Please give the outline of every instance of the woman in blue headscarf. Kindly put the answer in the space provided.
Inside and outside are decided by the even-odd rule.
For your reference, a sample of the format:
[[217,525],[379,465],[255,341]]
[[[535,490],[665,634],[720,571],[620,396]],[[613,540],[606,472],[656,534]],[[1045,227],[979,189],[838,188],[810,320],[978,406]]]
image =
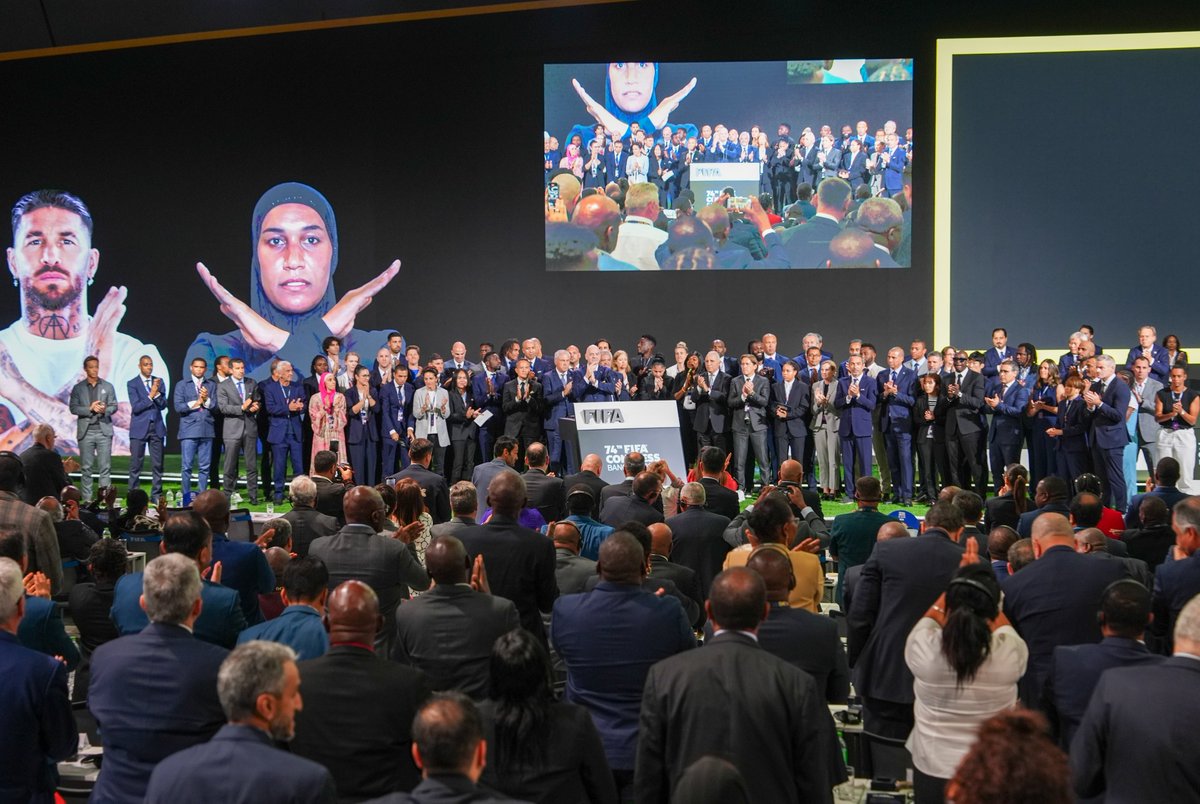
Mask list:
[[372,352],[387,341],[388,331],[365,331],[354,328],[355,318],[398,273],[401,261],[396,260],[381,274],[336,301],[332,279],[338,263],[338,238],[334,211],[323,195],[308,185],[291,182],[272,187],[259,200],[253,212],[250,305],[232,295],[201,262],[196,265],[200,278],[220,303],[220,309],[238,328],[227,334],[200,333],[188,350],[185,365],[200,356],[213,365],[218,354],[245,360],[247,374],[259,380],[269,379],[271,358],[276,357],[302,367],[313,355],[321,353],[323,340],[332,335],[343,340],[343,350]]
[[[696,86],[697,80],[694,76],[683,88],[659,102],[657,96],[659,65],[654,62],[614,62],[607,65],[603,106],[590,96],[577,79],[572,79],[572,85],[583,101],[587,111],[614,139],[625,139],[633,122],[648,134],[654,135],[667,123],[670,115]],[[577,126],[567,136],[580,131],[585,144],[594,136],[588,127]],[[683,128],[690,129],[688,136],[695,136],[695,127],[684,123]]]

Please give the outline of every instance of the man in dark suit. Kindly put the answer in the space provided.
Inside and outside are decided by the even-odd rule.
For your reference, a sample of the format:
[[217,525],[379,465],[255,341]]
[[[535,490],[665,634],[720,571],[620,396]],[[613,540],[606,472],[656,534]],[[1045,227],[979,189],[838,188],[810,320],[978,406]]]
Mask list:
[[250,504],[258,505],[257,463],[258,459],[258,436],[256,416],[260,406],[260,396],[255,379],[245,377],[245,365],[242,359],[236,358],[231,361],[231,376],[219,384],[216,391],[218,408],[223,416],[222,431],[225,453],[224,475],[222,488],[226,495],[233,493],[237,483],[239,455],[245,455],[246,480]]
[[1124,566],[1128,577],[1148,589],[1153,588],[1154,576],[1145,561],[1120,554],[1112,548],[1116,545],[1118,550],[1125,548],[1123,542],[1108,537],[1096,527],[1088,527],[1077,531],[1075,535],[1076,551],[1102,561],[1119,563]]
[[269,416],[268,442],[271,446],[274,475],[273,493],[276,504],[281,503],[288,459],[290,458],[293,475],[303,474],[306,468],[302,457],[301,438],[306,401],[303,397],[303,390],[299,384],[292,382],[293,370],[290,362],[282,361],[276,366],[279,381],[265,384],[262,390],[263,404]]
[[[21,498],[27,505],[35,505],[44,497],[53,497],[57,499],[62,489],[70,483],[63,458],[55,450],[56,436],[52,427],[47,424],[38,424],[32,432],[33,444],[19,455],[24,477]],[[77,462],[69,458],[73,470],[78,468]]]
[[905,739],[913,726],[913,677],[904,660],[905,642],[914,625],[945,590],[961,563],[964,553],[958,542],[963,528],[961,512],[950,502],[940,502],[932,506],[926,516],[924,533],[915,538],[890,540],[877,543],[863,567],[847,620],[848,656],[854,675],[855,690],[865,699],[865,727],[867,731],[887,738]]
[[448,521],[434,525],[431,530],[431,536],[435,538],[441,536],[456,536],[462,531],[476,525],[476,517],[478,513],[478,497],[476,489],[469,481],[460,481],[451,486],[449,493],[450,509],[452,516]]
[[871,475],[871,442],[873,429],[871,413],[876,404],[876,383],[864,372],[862,356],[856,354],[850,356],[847,361],[848,376],[839,379],[834,404],[839,412],[839,432],[845,489],[853,488],[856,477]]
[[707,607],[715,636],[700,652],[666,659],[649,670],[642,700],[636,779],[637,800],[649,804],[666,804],[684,769],[702,756],[715,753],[727,757],[741,772],[754,802],[832,802],[832,788],[846,778],[832,723],[813,677],[762,649],[754,638],[769,610],[764,584],[758,574],[744,567],[723,571],[714,581]]
[[996,380],[999,375],[999,366],[1004,360],[1015,360],[1015,350],[1008,345],[1008,336],[1006,328],[998,327],[993,330],[992,335],[993,348],[988,350],[984,355],[983,367],[980,373],[989,380]]
[[504,472],[494,478],[486,491],[493,513],[488,522],[462,531],[459,536],[473,562],[477,556],[484,556],[491,593],[512,601],[517,607],[521,625],[545,642],[545,633],[541,614],[550,611],[558,592],[555,577],[555,554],[552,540],[537,532],[521,526],[517,519],[528,495],[523,478],[514,472]]
[[167,433],[162,414],[168,405],[166,384],[161,378],[153,375],[153,359],[146,354],[139,359],[140,374],[127,382],[127,395],[131,409],[129,430],[130,446],[130,466],[129,489],[138,487],[146,449],[150,452],[152,475],[151,500],[155,502],[162,496],[163,448]]
[[[104,734],[105,760],[91,798],[96,801],[141,801],[145,796],[149,778],[156,765],[171,754],[209,740],[225,721],[217,693],[217,672],[229,651],[192,636],[202,605],[201,578],[195,561],[185,554],[171,553],[152,560],[136,578],[141,603],[150,622],[141,632],[111,641],[99,646],[92,657],[88,707]],[[195,536],[207,531],[200,522],[182,523]],[[166,526],[171,529],[175,517]]]
[[18,641],[25,647],[62,660],[69,672],[77,670],[80,660],[80,652],[66,632],[61,610],[50,600],[48,586],[43,576],[29,574],[26,549],[23,536],[19,533],[10,533],[0,536],[0,556],[8,558],[17,563],[32,590],[26,592],[24,612],[17,631]]
[[798,376],[800,369],[799,364],[793,360],[783,362],[780,370],[781,380],[771,386],[770,408],[774,418],[773,431],[777,461],[782,463],[790,457],[799,462],[804,462],[809,435],[807,423],[810,406],[810,385]]
[[1060,514],[1048,513],[1038,517],[1033,526],[1032,533],[1035,562],[1003,582],[1005,613],[1029,647],[1029,658],[1026,673],[1019,685],[1020,698],[1032,707],[1038,704],[1054,647],[1098,642],[1101,635],[1095,612],[1104,590],[1109,584],[1128,576],[1124,565],[1117,562],[1098,561],[1076,553],[1074,537],[1069,521]]
[[728,450],[727,439],[730,426],[728,408],[728,397],[730,381],[729,375],[721,370],[721,355],[714,350],[707,353],[704,360],[704,371],[696,374],[695,385],[689,393],[696,406],[694,424],[699,447],[716,446],[724,450]]
[[1126,546],[1130,557],[1140,559],[1146,563],[1151,573],[1155,573],[1157,569],[1164,561],[1175,542],[1175,534],[1171,526],[1171,514],[1163,498],[1146,495],[1138,507],[1138,511],[1141,521],[1141,526],[1125,530],[1121,535],[1121,540]]
[[1049,476],[1039,481],[1035,489],[1034,496],[1035,508],[1022,514],[1018,521],[1017,530],[1019,538],[1030,538],[1032,534],[1032,526],[1035,519],[1043,513],[1057,513],[1070,517],[1070,510],[1068,501],[1069,489],[1068,481],[1056,476]]
[[1167,555],[1168,559],[1157,568],[1153,591],[1151,631],[1164,649],[1170,650],[1170,637],[1174,629],[1176,620],[1187,603],[1200,592],[1200,531],[1200,498],[1190,498],[1177,504],[1173,512],[1172,526],[1176,536],[1176,546]]
[[501,356],[495,352],[490,352],[483,358],[483,368],[472,377],[471,385],[477,410],[490,412],[492,416],[483,426],[479,427],[478,440],[480,455],[485,459],[490,458],[495,438],[503,433],[503,414],[502,407],[503,387],[508,378],[501,368]]
[[830,555],[838,561],[838,583],[835,592],[835,599],[846,613],[850,607],[843,599],[846,573],[852,568],[865,563],[874,548],[879,530],[887,522],[896,521],[878,511],[882,496],[880,481],[871,475],[856,479],[854,487],[854,497],[857,507],[855,511],[839,515],[834,518],[830,532],[829,547]]
[[214,563],[220,563],[222,570],[220,583],[238,592],[248,626],[264,621],[257,596],[271,593],[276,589],[275,578],[259,545],[249,542],[232,541],[227,537],[230,521],[230,500],[224,493],[212,488],[198,494],[193,503],[193,511],[205,520],[212,530],[212,550]]
[[566,350],[557,350],[554,356],[554,367],[541,375],[544,401],[543,424],[546,435],[550,467],[561,475],[573,472],[576,465],[577,445],[562,439],[559,424],[562,418],[574,416],[573,402],[577,388],[582,385],[580,372],[569,368],[570,356]]
[[[606,756],[619,788],[626,788],[632,782],[638,738],[638,719],[644,682],[652,664],[696,645],[688,620],[677,600],[653,594],[642,587],[648,557],[633,535],[620,530],[609,537],[600,547],[600,581],[590,593],[564,597],[555,603],[551,626],[556,650],[567,666],[566,700],[583,706],[591,712],[605,749]],[[623,657],[620,663],[611,662],[613,654]]]
[[882,408],[878,418],[884,441],[896,503],[902,505],[911,505],[913,492],[912,410],[916,394],[916,374],[904,366],[905,353],[901,347],[892,347],[886,355],[887,367],[876,376],[878,405]]
[[841,165],[838,176],[849,183],[852,193],[856,192],[858,188],[869,181],[869,172],[867,166],[867,154],[863,147],[863,143],[856,138],[851,138],[848,143],[848,148],[843,152]]
[[653,505],[661,498],[661,480],[654,472],[644,471],[632,479],[631,489],[628,494],[610,495],[602,505],[600,521],[615,528],[626,522],[635,521],[647,525],[664,521],[663,514]]
[[[204,578],[200,592],[204,607],[191,628],[197,639],[228,649],[233,647],[239,634],[247,626],[238,591]],[[196,564],[198,571],[207,571],[212,563],[212,533],[207,523],[198,515],[190,511],[171,516],[163,526],[160,548],[163,554],[181,554]],[[123,575],[115,584],[111,618],[122,636],[136,634],[148,627],[150,620],[138,600],[143,594],[144,581],[142,572]]]
[[504,385],[502,408],[505,414],[505,435],[516,440],[518,444],[517,464],[521,464],[524,459],[524,453],[530,444],[542,439],[542,410],[543,404],[542,387],[531,371],[529,360],[523,358],[517,361],[514,377]]
[[1098,379],[1083,395],[1087,408],[1086,415],[1090,422],[1090,440],[1094,465],[1103,485],[1103,496],[1105,504],[1122,512],[1127,510],[1127,492],[1123,464],[1123,450],[1130,439],[1125,418],[1131,396],[1129,385],[1116,377],[1114,359],[1108,355],[1102,355],[1097,358]]
[[380,429],[382,470],[381,474],[386,478],[396,471],[398,466],[401,470],[409,465],[407,432],[410,427],[415,427],[412,413],[413,389],[408,383],[408,367],[401,366],[393,371],[392,380],[381,384],[378,389],[380,400]]
[[1110,668],[1159,664],[1164,658],[1150,652],[1143,640],[1150,617],[1151,601],[1149,589],[1130,579],[1115,582],[1104,590],[1099,607],[1099,618],[1102,640],[1098,643],[1055,647],[1040,703],[1061,746],[1069,751],[1073,738],[1101,675]]
[[965,351],[959,351],[954,355],[953,368],[946,389],[949,407],[945,425],[945,435],[949,466],[950,484],[961,488],[974,490],[982,496],[986,494],[984,478],[984,468],[980,465],[979,454],[980,439],[984,426],[980,411],[984,403],[985,388],[984,377],[968,368],[967,362],[968,356]]
[[440,474],[430,471],[429,467],[433,459],[434,445],[427,438],[417,438],[412,441],[409,451],[410,463],[406,468],[385,479],[393,485],[402,478],[410,478],[417,482],[423,492],[426,506],[435,524],[447,522],[451,516],[448,485],[445,478]]
[[[768,481],[771,473],[768,459],[767,440],[769,423],[767,407],[770,396],[770,381],[757,373],[758,363],[754,355],[744,354],[739,361],[741,373],[730,380],[727,401],[734,445],[735,461],[735,478],[748,494],[753,486],[755,463],[761,469],[764,479]],[[747,469],[747,459],[752,448],[754,456]]]
[[1152,477],[1154,487],[1145,493],[1136,495],[1129,501],[1128,509],[1125,514],[1125,524],[1128,529],[1137,528],[1143,524],[1140,513],[1140,507],[1144,500],[1151,497],[1157,497],[1162,499],[1166,508],[1171,509],[1176,503],[1191,496],[1179,490],[1177,486],[1180,476],[1180,464],[1174,457],[1164,457],[1156,463]]
[[1023,424],[1030,395],[1029,390],[1016,381],[1016,367],[1012,361],[1007,359],[997,364],[998,380],[991,395],[983,400],[993,414],[989,432],[989,444],[990,464],[995,493],[999,494],[1003,481],[1005,468],[1009,465],[1018,462],[1024,433]]
[[731,519],[737,516],[740,506],[737,493],[726,487],[720,481],[728,461],[724,448],[714,446],[700,448],[699,465],[700,482],[705,491],[704,507],[708,510]]
[[329,770],[316,763],[275,747],[275,742],[289,742],[295,734],[295,714],[301,709],[300,676],[292,649],[273,642],[253,641],[238,647],[221,665],[220,703],[228,721],[208,742],[177,752],[162,762],[151,775],[145,800],[154,804],[187,800],[206,801],[264,800],[279,799],[297,802],[336,802],[334,782]]
[[707,598],[712,581],[721,571],[725,558],[732,546],[724,539],[723,534],[731,519],[706,508],[706,488],[702,483],[685,483],[679,494],[680,513],[668,519],[666,523],[672,534],[671,553],[674,563],[688,568],[695,572],[699,579],[702,600]]
[[298,557],[306,557],[310,546],[315,539],[336,533],[339,528],[337,519],[315,510],[317,487],[313,479],[306,475],[300,475],[292,480],[290,486],[292,509],[282,516],[292,524],[292,548]]
[[562,478],[552,476],[547,473],[550,458],[546,446],[536,442],[527,447],[526,456],[527,471],[523,474],[526,484],[528,497],[527,506],[537,509],[547,523],[561,519],[565,514],[565,487]]
[[578,473],[568,476],[563,479],[564,486],[568,491],[577,485],[585,485],[591,490],[593,499],[593,508],[591,514],[592,519],[598,519],[603,491],[609,484],[600,477],[602,462],[598,454],[592,453],[585,456],[581,464],[581,469]]
[[319,450],[312,458],[313,471],[310,476],[316,487],[316,495],[315,508],[323,514],[337,519],[339,523],[344,523],[344,496],[349,487],[347,481],[353,482],[350,471],[343,471],[343,467],[337,464],[337,454],[328,450]]
[[1174,629],[1175,655],[1158,665],[1114,668],[1101,676],[1076,735],[1070,753],[1072,784],[1079,798],[1102,796],[1108,802],[1179,802],[1200,800],[1200,752],[1193,741],[1182,737],[1192,733],[1200,714],[1200,700],[1185,691],[1195,690],[1200,675],[1200,601],[1192,600],[1182,611]]
[[479,701],[488,696],[489,664],[493,645],[498,637],[520,626],[517,610],[511,601],[490,595],[479,571],[480,558],[475,559],[474,570],[461,541],[453,536],[442,536],[432,541],[426,550],[425,563],[434,585],[428,592],[401,604],[396,613],[396,636],[392,652],[392,659],[422,671],[434,690],[458,690]]
[[599,503],[601,510],[608,500],[615,497],[624,497],[631,493],[634,478],[646,470],[646,462],[642,452],[632,451],[624,455],[622,470],[624,478],[621,483],[607,484],[601,489],[599,496]]
[[615,138],[612,143],[612,150],[606,153],[604,171],[609,182],[616,182],[622,178],[627,178],[626,167],[629,155],[624,149],[624,142],[619,138]]
[[205,358],[195,358],[191,363],[191,376],[182,380],[175,388],[173,395],[173,406],[179,417],[178,437],[180,441],[182,457],[181,480],[184,504],[189,505],[192,496],[191,473],[194,462],[198,468],[198,487],[201,492],[208,487],[212,449],[212,441],[215,436],[213,412],[216,407],[216,383],[204,377],[207,366]]
[[883,175],[883,194],[890,199],[901,194],[903,190],[903,175],[904,169],[907,164],[907,153],[899,144],[899,139],[897,133],[887,134],[886,149],[878,155],[882,166],[881,171]]
[[759,573],[765,584],[770,613],[758,630],[759,645],[764,649],[813,676],[818,691],[830,705],[845,703],[849,697],[850,676],[845,652],[835,623],[831,618],[787,605],[789,593],[795,584],[795,575],[788,557],[778,550],[757,548],[749,557],[746,567]]
[[413,716],[430,692],[428,680],[418,670],[387,660],[366,647],[373,642],[381,616],[378,597],[367,584],[352,580],[339,585],[329,596],[327,610],[330,650],[322,657],[298,663],[303,686],[304,709],[296,715],[296,735],[289,745],[292,752],[327,767],[333,776],[340,797],[358,800],[413,789],[421,778],[411,754]]
[[5,725],[0,732],[0,776],[5,796],[14,801],[53,802],[57,778],[54,764],[74,754],[77,748],[77,730],[68,695],[68,671],[64,663],[23,646],[18,642],[17,633],[27,605],[21,568],[12,559],[0,558],[0,677],[4,678],[6,692],[0,699],[0,721]]
[[396,530],[390,537],[380,536],[385,515],[385,507],[379,492],[368,486],[357,486],[346,493],[344,500],[346,524],[337,534],[317,539],[310,546],[309,554],[324,561],[330,573],[330,588],[334,589],[346,580],[359,580],[368,584],[378,595],[383,618],[380,630],[375,639],[375,648],[387,654],[395,629],[395,612],[400,600],[408,598],[410,589],[422,591],[429,587],[429,576],[418,560],[410,533],[405,529]]
[[672,529],[665,523],[656,523],[649,526],[651,545],[649,572],[653,577],[670,580],[695,606],[696,616],[692,621],[693,627],[700,628],[705,622],[704,605],[705,597],[698,574],[690,568],[672,560],[674,536]]
[[842,225],[851,203],[852,193],[848,184],[841,179],[822,182],[816,194],[816,214],[810,219],[799,225],[785,230],[779,237],[785,242],[785,252],[793,268],[821,268],[829,258],[829,242],[842,231]]

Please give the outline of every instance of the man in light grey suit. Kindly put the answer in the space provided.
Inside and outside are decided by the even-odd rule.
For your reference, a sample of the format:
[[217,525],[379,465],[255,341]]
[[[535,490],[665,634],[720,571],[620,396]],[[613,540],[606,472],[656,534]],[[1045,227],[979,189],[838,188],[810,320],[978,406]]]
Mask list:
[[1157,434],[1161,428],[1155,418],[1155,400],[1157,395],[1163,388],[1162,383],[1150,376],[1151,370],[1150,360],[1143,356],[1138,356],[1133,362],[1131,369],[1134,376],[1134,381],[1131,387],[1131,398],[1137,406],[1137,440],[1146,462],[1147,467],[1152,469],[1156,466],[1158,457],[1157,446]]
[[767,407],[770,391],[770,384],[767,378],[757,374],[758,363],[754,355],[744,354],[740,359],[741,374],[731,379],[727,398],[734,443],[735,467],[735,478],[748,495],[753,484],[754,468],[753,463],[747,474],[746,461],[749,448],[753,447],[754,459],[762,470],[765,480],[769,474],[769,466],[767,454]]
[[421,565],[411,542],[417,533],[404,527],[388,535],[381,535],[385,513],[384,503],[378,491],[368,486],[356,486],[345,493],[343,506],[346,524],[338,533],[316,539],[310,544],[309,555],[323,560],[329,572],[329,590],[348,580],[359,580],[371,586],[379,597],[383,621],[382,628],[376,638],[376,650],[382,655],[388,654],[395,628],[395,612],[400,600],[410,597],[410,589],[423,590],[430,588],[429,576]]
[[257,462],[258,456],[258,437],[256,415],[261,405],[261,400],[255,379],[245,377],[245,365],[243,359],[235,358],[231,361],[231,375],[217,385],[217,405],[223,416],[222,435],[225,453],[224,475],[222,489],[227,494],[231,494],[237,485],[239,453],[245,453],[246,479],[250,504],[258,504]]
[[506,435],[497,438],[493,448],[494,458],[490,461],[477,465],[473,471],[472,484],[478,490],[483,490],[486,495],[491,482],[496,476],[504,472],[510,472],[517,474],[513,466],[517,459],[518,445],[516,439]]
[[478,509],[477,490],[471,482],[463,480],[455,483],[449,490],[449,502],[452,515],[449,521],[433,525],[431,532],[431,537],[436,538],[440,536],[455,536],[462,530],[475,526]]
[[99,358],[88,355],[83,364],[86,378],[73,386],[69,399],[70,412],[77,417],[77,436],[81,457],[81,489],[85,502],[92,499],[93,472],[98,471],[100,488],[111,485],[111,456],[113,432],[112,416],[118,406],[115,388],[107,381],[99,378]]

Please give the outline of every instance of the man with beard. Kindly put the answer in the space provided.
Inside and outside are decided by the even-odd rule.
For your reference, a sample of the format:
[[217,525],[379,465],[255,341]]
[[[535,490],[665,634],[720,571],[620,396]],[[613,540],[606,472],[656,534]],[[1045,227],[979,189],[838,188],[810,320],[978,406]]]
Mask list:
[[[73,416],[68,407],[69,392],[83,377],[83,357],[95,354],[109,377],[131,377],[137,374],[139,359],[144,353],[164,369],[164,385],[170,388],[164,362],[156,348],[117,331],[125,313],[126,287],[111,287],[92,315],[88,314],[87,291],[98,269],[99,251],[91,247],[93,224],[89,210],[80,198],[58,190],[39,190],[23,196],[13,208],[13,244],[7,251],[7,262],[14,286],[20,288],[21,317],[0,333],[0,433],[17,424],[21,429],[10,437],[11,448],[28,447],[34,427],[41,422],[53,426],[61,446],[71,453],[77,449]],[[117,410],[113,415],[114,453],[129,454],[130,407],[124,382],[117,389]]]

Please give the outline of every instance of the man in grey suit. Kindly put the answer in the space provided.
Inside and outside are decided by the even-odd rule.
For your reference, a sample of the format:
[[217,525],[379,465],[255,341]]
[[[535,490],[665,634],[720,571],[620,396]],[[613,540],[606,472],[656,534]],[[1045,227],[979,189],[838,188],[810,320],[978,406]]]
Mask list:
[[547,523],[558,520],[566,515],[565,485],[562,479],[548,474],[549,456],[547,449],[543,444],[535,442],[528,446],[525,457],[528,469],[522,474],[526,482],[528,498],[527,507],[537,508]]
[[258,505],[257,465],[258,453],[258,436],[256,415],[261,405],[261,400],[255,379],[245,377],[245,362],[240,358],[235,358],[230,363],[231,375],[217,385],[217,406],[223,416],[222,432],[225,454],[224,475],[222,489],[227,495],[233,492],[237,484],[239,453],[245,453],[246,480],[250,504]]
[[455,483],[449,490],[449,504],[452,515],[449,521],[433,525],[431,532],[433,539],[442,536],[455,536],[461,531],[476,525],[476,518],[478,511],[478,501],[477,490],[471,482],[463,480]]
[[408,531],[402,528],[387,537],[381,534],[386,509],[379,492],[368,486],[357,486],[346,492],[343,503],[346,525],[336,534],[314,540],[309,549],[309,555],[323,560],[329,572],[331,590],[347,580],[360,580],[372,587],[378,596],[383,617],[382,629],[376,638],[376,649],[386,656],[395,630],[395,614],[398,603],[410,595],[410,589],[423,590],[430,588],[429,576],[419,562]]
[[112,416],[118,406],[114,387],[107,381],[99,378],[99,359],[93,355],[84,359],[85,379],[76,384],[72,389],[69,400],[70,411],[77,417],[77,439],[81,455],[81,489],[85,500],[92,500],[93,471],[98,471],[100,488],[111,485],[111,457],[113,430]]
[[493,479],[498,475],[504,472],[517,472],[513,467],[517,459],[517,440],[506,435],[497,438],[493,448],[494,460],[477,465],[473,472],[472,483],[477,490],[483,490],[486,498],[487,491]]
[[754,460],[762,470],[765,480],[770,473],[767,450],[767,408],[770,392],[770,384],[766,377],[757,374],[758,363],[754,355],[744,354],[740,359],[741,374],[731,379],[727,399],[734,444],[735,466],[735,479],[748,495],[754,483],[754,467],[752,463],[747,474],[746,466],[749,449],[753,448]]
[[307,475],[298,475],[291,481],[290,489],[293,508],[282,517],[292,524],[292,548],[298,557],[307,557],[311,543],[319,538],[334,535],[339,529],[338,520],[316,510],[317,488],[313,479]]
[[581,547],[581,534],[575,523],[568,521],[557,522],[552,536],[556,554],[556,579],[560,595],[575,594],[584,592],[588,580],[597,574],[597,562],[579,555]]
[[395,613],[396,635],[391,658],[425,672],[434,690],[458,690],[478,700],[488,697],[489,666],[493,644],[500,636],[521,626],[515,605],[507,599],[489,594],[481,558],[477,557],[473,566],[461,541],[452,535],[433,539],[425,553],[426,565],[435,585],[427,593],[401,604]]
[[1131,368],[1134,378],[1131,388],[1131,396],[1137,407],[1138,422],[1136,431],[1138,445],[1144,456],[1147,467],[1154,467],[1157,463],[1157,434],[1161,428],[1155,417],[1155,400],[1157,395],[1163,388],[1162,383],[1150,376],[1151,364],[1147,358],[1140,356],[1134,360]]

